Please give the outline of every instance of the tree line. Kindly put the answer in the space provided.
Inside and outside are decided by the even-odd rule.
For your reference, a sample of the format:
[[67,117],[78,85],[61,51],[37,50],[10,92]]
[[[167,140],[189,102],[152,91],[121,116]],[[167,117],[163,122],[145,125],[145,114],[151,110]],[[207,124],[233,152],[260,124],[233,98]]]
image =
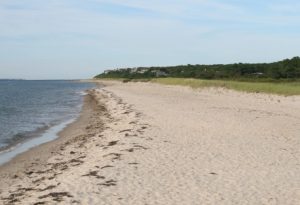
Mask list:
[[165,77],[188,78],[211,79],[280,79],[300,79],[300,57],[295,57],[291,59],[287,59],[280,61],[272,63],[258,63],[254,64],[246,63],[224,64],[206,65],[189,65],[168,66],[160,67],[149,67],[127,68],[108,70],[94,77],[96,78],[125,78],[129,79],[146,78]]

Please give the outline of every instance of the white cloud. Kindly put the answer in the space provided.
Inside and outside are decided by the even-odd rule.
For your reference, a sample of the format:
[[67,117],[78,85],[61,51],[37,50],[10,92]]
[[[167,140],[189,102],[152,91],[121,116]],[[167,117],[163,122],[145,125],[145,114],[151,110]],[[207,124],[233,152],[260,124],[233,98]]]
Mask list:
[[[46,1],[34,0],[0,0],[0,76],[2,67],[11,68],[11,72],[20,73],[24,68],[30,76],[29,67],[33,67],[36,71],[41,66],[46,73],[53,68],[68,71],[73,67],[75,76],[86,75],[92,76],[106,68],[146,65],[171,65],[191,63],[221,63],[241,61],[254,61],[275,60],[293,56],[300,53],[299,36],[300,16],[297,12],[290,15],[276,11],[279,6],[268,7],[268,2],[264,2],[260,12],[246,6],[242,3],[236,4],[228,1],[188,0],[155,0],[151,1],[141,0],[50,0]],[[285,12],[291,9],[286,2]],[[87,72],[84,67],[95,67]]]

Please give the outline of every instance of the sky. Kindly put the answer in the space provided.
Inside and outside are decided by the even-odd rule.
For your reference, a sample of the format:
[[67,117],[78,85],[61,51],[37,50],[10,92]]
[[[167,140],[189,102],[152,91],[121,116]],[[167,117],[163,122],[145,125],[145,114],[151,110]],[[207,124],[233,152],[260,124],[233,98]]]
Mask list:
[[246,62],[250,63],[263,62],[272,62],[300,55],[300,0],[294,0],[150,0],[49,0],[45,1],[37,0],[0,0],[0,78],[45,79],[80,79],[91,78],[107,69],[142,66],[160,66],[190,64],[208,64]]

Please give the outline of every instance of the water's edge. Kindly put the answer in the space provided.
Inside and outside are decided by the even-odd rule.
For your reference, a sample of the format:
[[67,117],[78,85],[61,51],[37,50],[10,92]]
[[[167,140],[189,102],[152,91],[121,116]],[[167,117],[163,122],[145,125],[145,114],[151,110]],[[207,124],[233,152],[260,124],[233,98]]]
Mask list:
[[[85,101],[87,94],[87,90],[86,90],[82,100],[81,103],[79,112],[72,118],[70,119],[66,119],[66,120],[52,126],[42,132],[37,133],[31,137],[25,140],[16,142],[16,143],[6,149],[2,150],[0,150],[0,168],[5,165],[11,162],[20,155],[24,154],[28,151],[32,149],[55,140],[59,138],[60,137],[60,133],[62,132],[74,123],[78,121],[81,117],[84,111],[85,106],[89,106]],[[97,85],[99,84],[93,84],[95,85],[91,88],[89,90],[99,86]]]
[[70,124],[74,122],[79,117],[72,119],[59,124],[52,127],[40,136],[36,137],[30,139],[15,145],[15,146],[11,148],[0,153],[0,166],[8,162],[18,155],[23,153],[27,151],[32,148],[40,145],[54,140],[59,137],[58,134],[60,132],[66,127]]

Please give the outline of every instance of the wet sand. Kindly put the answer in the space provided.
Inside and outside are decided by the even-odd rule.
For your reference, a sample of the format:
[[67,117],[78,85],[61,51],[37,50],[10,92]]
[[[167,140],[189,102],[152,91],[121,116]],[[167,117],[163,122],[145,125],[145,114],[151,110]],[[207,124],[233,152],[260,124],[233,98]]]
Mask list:
[[85,104],[80,118],[64,130],[58,139],[35,148],[23,154],[0,168],[0,201],[4,204],[176,204],[300,204],[300,96],[286,97],[261,94],[251,94],[221,89],[211,89],[195,90],[185,87],[169,86],[147,83],[132,83],[104,82],[108,85],[104,88],[91,91],[85,100]]

